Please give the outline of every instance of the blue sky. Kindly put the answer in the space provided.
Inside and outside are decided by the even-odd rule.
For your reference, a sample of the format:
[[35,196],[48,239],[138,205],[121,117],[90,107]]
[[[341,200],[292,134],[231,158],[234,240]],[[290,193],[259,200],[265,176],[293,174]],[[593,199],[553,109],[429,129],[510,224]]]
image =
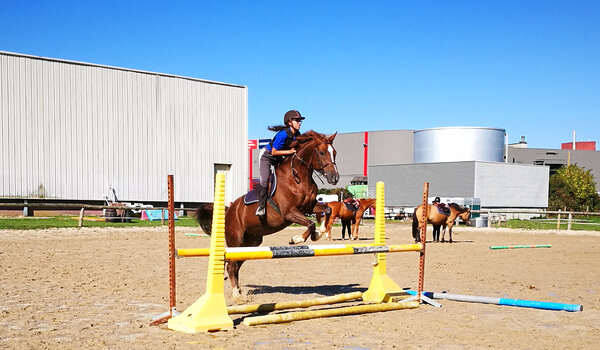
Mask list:
[[180,75],[248,86],[249,139],[272,137],[266,126],[279,124],[286,110],[297,109],[307,118],[301,130],[313,129],[323,133],[462,126],[498,127],[506,129],[511,144],[524,136],[530,147],[560,148],[560,142],[570,142],[575,129],[578,141],[600,141],[600,1],[493,1],[232,1],[67,1],[1,0],[0,5],[0,50]]

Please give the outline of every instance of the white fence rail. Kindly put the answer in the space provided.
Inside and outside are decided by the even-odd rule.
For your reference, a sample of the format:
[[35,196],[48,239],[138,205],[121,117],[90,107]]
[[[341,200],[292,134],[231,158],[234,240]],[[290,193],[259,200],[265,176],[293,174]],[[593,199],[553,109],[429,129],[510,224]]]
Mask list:
[[508,214],[539,214],[544,216],[551,215],[557,215],[556,219],[535,219],[536,222],[556,222],[556,229],[560,231],[561,219],[563,223],[567,221],[567,230],[571,230],[574,223],[581,225],[600,225],[600,223],[590,222],[589,220],[577,219],[572,218],[575,216],[600,216],[600,212],[586,212],[564,211],[529,210],[511,209],[491,209],[487,210],[474,210],[471,212],[486,215],[487,213],[487,225],[488,227],[498,226],[503,222],[506,222]]

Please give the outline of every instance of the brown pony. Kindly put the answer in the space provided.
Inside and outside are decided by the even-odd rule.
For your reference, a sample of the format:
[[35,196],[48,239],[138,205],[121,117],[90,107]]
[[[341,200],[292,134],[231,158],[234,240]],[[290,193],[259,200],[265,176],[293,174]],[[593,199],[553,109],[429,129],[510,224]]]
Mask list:
[[[441,242],[444,242],[444,238],[447,226],[449,231],[449,242],[452,243],[452,229],[455,219],[459,217],[468,225],[470,225],[470,214],[471,216],[470,208],[459,205],[455,203],[449,203],[448,206],[450,209],[450,215],[445,215],[439,212],[438,208],[433,205],[428,204],[429,215],[426,221],[434,226],[434,234],[433,241],[439,241],[439,230],[440,226],[443,226],[443,232]],[[416,242],[420,242],[420,236],[421,220],[423,217],[423,205],[419,205],[413,212],[412,235]]]
[[[317,234],[314,222],[307,218],[304,214],[316,213],[321,216],[326,207],[317,202],[316,198],[318,189],[313,179],[314,170],[324,176],[330,184],[335,185],[340,179],[335,161],[336,153],[332,143],[337,133],[329,137],[311,130],[296,138],[289,146],[296,149],[296,155],[288,156],[275,170],[277,181],[277,188],[275,194],[267,202],[265,217],[259,218],[255,214],[258,203],[245,205],[242,196],[235,200],[230,207],[226,208],[225,221],[225,239],[228,247],[254,247],[261,244],[264,236],[280,231],[294,223],[308,227],[302,235],[293,236],[289,243],[294,244],[305,242],[310,236],[313,241],[318,240],[322,234]],[[196,218],[205,233],[210,234],[212,223],[212,204],[204,204],[197,210]],[[239,281],[239,269],[244,261],[227,261],[227,270],[234,296],[240,296]]]
[[343,223],[349,226],[350,222],[353,226],[352,230],[348,232],[349,239],[358,240],[358,235],[359,225],[365,211],[371,207],[375,208],[375,199],[359,199],[360,205],[358,209],[354,211],[347,209],[343,202],[329,202],[325,204],[331,209],[331,214],[327,214],[325,224],[327,237],[330,241],[332,238],[331,233],[331,229],[336,218],[339,217]]

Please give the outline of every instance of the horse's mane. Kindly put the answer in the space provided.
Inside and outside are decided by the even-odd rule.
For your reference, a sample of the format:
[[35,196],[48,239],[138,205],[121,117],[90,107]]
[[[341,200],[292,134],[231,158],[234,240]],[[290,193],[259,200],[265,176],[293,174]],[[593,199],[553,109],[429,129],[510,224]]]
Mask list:
[[290,147],[295,148],[300,148],[307,143],[314,140],[314,141],[321,142],[328,142],[326,135],[322,134],[319,133],[312,130],[310,130],[298,136],[290,145]]
[[460,212],[464,212],[470,209],[470,208],[456,204],[457,203],[449,203],[448,205],[455,210]]

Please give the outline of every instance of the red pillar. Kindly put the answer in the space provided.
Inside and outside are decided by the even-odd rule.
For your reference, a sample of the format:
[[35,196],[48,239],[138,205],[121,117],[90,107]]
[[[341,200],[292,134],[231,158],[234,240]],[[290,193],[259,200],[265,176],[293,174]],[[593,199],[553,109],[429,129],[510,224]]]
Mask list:
[[365,132],[364,135],[364,155],[363,160],[364,158],[363,170],[363,174],[366,178],[367,174],[368,162],[368,132]]
[[253,150],[251,149],[249,149],[249,190],[252,190],[253,188],[252,180],[253,164],[253,159],[252,154]]
[[249,160],[249,190],[252,190],[253,188],[252,176],[253,170],[253,156],[252,154],[253,150],[258,148],[258,140],[248,140]]

